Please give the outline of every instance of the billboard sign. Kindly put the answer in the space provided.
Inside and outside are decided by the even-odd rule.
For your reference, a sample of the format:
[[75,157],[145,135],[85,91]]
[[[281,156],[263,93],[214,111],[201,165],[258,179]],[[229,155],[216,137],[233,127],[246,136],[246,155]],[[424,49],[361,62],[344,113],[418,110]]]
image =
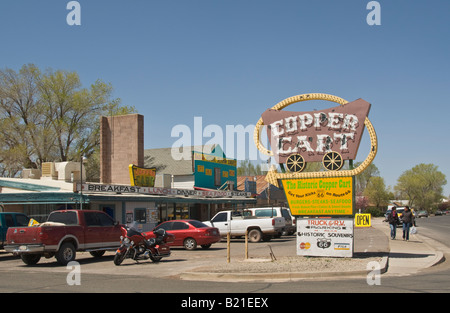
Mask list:
[[277,163],[285,163],[288,157],[293,154],[301,154],[306,162],[321,162],[326,152],[335,151],[339,152],[344,160],[355,160],[364,129],[364,122],[370,110],[371,104],[361,98],[347,104],[320,111],[302,112],[285,111],[273,109],[268,109],[262,115],[263,124],[267,126],[267,134],[271,141],[272,151]]
[[288,179],[282,180],[283,187],[292,216],[353,216],[353,177],[333,177],[330,178]]
[[321,218],[297,218],[297,255],[302,256],[338,257],[353,257],[353,240],[354,236],[353,227],[353,218],[347,218],[337,219],[331,218],[327,219]]
[[156,168],[144,168],[136,166],[130,163],[129,168],[130,176],[130,180],[131,186],[148,187],[154,187],[156,174]]

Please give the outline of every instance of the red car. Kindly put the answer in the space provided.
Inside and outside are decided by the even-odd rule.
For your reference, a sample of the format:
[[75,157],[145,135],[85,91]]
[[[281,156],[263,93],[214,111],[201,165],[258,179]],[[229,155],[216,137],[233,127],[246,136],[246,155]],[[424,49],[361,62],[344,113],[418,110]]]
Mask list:
[[153,236],[153,231],[162,228],[166,230],[169,233],[175,236],[175,240],[171,243],[169,243],[169,246],[184,246],[185,249],[190,250],[195,250],[199,244],[204,249],[208,248],[214,243],[219,242],[221,238],[219,230],[214,227],[210,227],[197,220],[170,220],[160,224],[152,231],[145,234],[150,237]]

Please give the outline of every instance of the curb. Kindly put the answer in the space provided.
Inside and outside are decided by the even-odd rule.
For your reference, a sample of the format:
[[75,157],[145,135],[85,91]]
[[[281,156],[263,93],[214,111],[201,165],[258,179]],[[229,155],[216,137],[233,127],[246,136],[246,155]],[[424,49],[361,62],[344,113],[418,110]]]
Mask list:
[[[285,282],[306,279],[318,279],[348,277],[364,277],[374,270],[370,269],[368,270],[341,272],[287,272],[265,273],[256,273],[238,272],[228,273],[198,272],[190,271],[179,274],[179,278],[182,280],[207,281],[218,281],[237,282],[259,282],[263,281],[280,282]],[[380,262],[380,274],[386,273],[388,266],[388,257],[384,256]]]

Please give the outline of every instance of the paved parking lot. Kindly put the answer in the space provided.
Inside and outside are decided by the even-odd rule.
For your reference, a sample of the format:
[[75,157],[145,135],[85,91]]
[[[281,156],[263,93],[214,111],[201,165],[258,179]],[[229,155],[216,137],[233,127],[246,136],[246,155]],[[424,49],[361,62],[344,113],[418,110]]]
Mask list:
[[[77,260],[80,264],[82,273],[87,274],[91,273],[115,275],[134,275],[150,277],[159,277],[174,276],[192,269],[213,264],[226,264],[227,256],[226,241],[222,241],[211,246],[211,248],[205,250],[200,248],[194,251],[187,251],[182,248],[176,247],[172,248],[172,255],[158,263],[154,263],[149,260],[142,261],[138,264],[132,260],[128,259],[120,266],[115,266],[113,262],[114,252],[108,252],[100,259],[93,258],[88,252],[77,252]],[[274,239],[269,242],[249,243],[249,258],[270,258],[271,247],[275,257],[296,256],[296,235]],[[52,272],[69,273],[71,269],[58,265],[55,258],[46,259],[42,258],[36,266],[26,266],[19,258],[0,250],[0,271]],[[388,243],[385,235],[373,228],[355,228],[355,254],[362,254],[382,252],[386,252],[388,248]],[[231,262],[237,262],[243,260],[245,251],[244,239],[231,239]]]

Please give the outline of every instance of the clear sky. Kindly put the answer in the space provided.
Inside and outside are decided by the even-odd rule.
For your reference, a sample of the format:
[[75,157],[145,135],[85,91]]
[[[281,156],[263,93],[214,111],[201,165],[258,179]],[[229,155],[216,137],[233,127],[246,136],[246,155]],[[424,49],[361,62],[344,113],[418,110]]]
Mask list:
[[[115,96],[121,98],[123,104],[135,106],[145,120],[145,149],[171,147],[178,138],[171,136],[172,128],[182,124],[194,129],[194,117],[202,117],[203,128],[215,124],[225,129],[226,125],[255,125],[263,111],[284,99],[299,94],[317,92],[332,94],[350,101],[362,98],[373,104],[369,116],[378,136],[380,150],[374,161],[387,185],[394,186],[402,173],[420,163],[434,163],[447,177],[446,196],[450,195],[449,101],[450,97],[450,0],[381,0],[381,25],[369,26],[365,18],[371,11],[366,8],[369,0],[131,0],[78,0],[81,7],[81,26],[69,26],[65,19],[71,11],[66,9],[67,0],[0,0],[0,68],[18,69],[24,64],[33,63],[42,69],[50,68],[77,71],[86,87],[97,79],[112,83]],[[366,132],[356,161],[363,161],[368,153]],[[303,103],[290,106],[289,110],[311,110],[320,105]],[[333,103],[326,103],[325,108],[333,107]],[[204,144],[211,138],[202,138]]]

